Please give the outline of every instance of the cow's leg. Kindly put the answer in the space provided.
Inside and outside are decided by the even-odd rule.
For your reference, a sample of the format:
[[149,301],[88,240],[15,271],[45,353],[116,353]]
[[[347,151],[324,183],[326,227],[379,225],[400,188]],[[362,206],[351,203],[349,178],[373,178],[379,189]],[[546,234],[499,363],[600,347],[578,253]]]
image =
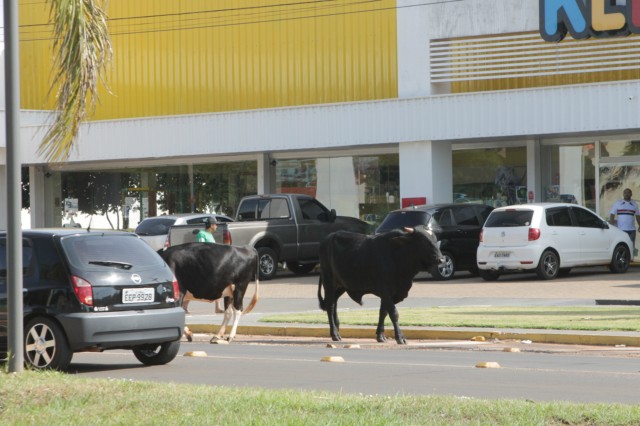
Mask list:
[[239,323],[240,318],[242,314],[242,311],[238,310],[232,305],[231,309],[233,312],[234,317],[233,320],[232,328],[227,340],[230,342],[235,338],[237,327]]
[[185,336],[188,341],[188,342],[192,342],[193,338],[193,334],[189,328],[189,327],[185,325],[183,329],[184,336]]
[[[223,338],[226,327],[230,319],[232,314],[232,310],[227,307],[227,309],[225,309],[222,323],[218,332],[210,341],[212,343]],[[225,306],[227,303],[227,298],[233,295],[233,293],[235,286],[230,283],[223,291],[221,296],[225,298]]]
[[335,323],[338,321],[337,312],[337,304],[335,300],[331,300],[326,302],[327,310],[327,314],[329,322],[330,332],[333,341],[340,341],[341,337],[339,333],[338,325]]
[[376,340],[379,342],[385,342],[387,341],[386,337],[384,333],[384,323],[387,316],[387,311],[384,306],[384,302],[383,304],[381,300],[381,303],[379,311],[379,319],[376,331]]
[[339,333],[340,322],[338,317],[337,302],[339,297],[344,293],[344,289],[338,289],[333,292],[327,292],[325,301],[327,308],[327,314],[329,322],[330,330],[330,334],[333,341],[341,341],[341,337]]
[[399,316],[396,306],[391,302],[385,302],[386,309],[394,327],[395,339],[398,344],[407,344],[405,337],[400,329],[398,324]]
[[222,340],[226,329],[226,327],[229,322],[233,313],[232,309],[227,309],[224,313],[223,317],[223,321],[218,332],[210,341],[212,343],[216,341],[217,340]]

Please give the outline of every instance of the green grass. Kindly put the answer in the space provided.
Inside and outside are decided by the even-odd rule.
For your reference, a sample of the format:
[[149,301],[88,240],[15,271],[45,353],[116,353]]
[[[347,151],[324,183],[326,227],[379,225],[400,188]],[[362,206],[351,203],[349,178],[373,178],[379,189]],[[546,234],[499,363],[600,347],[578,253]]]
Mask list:
[[[567,330],[591,330],[640,331],[640,307],[609,307],[453,307],[399,308],[400,324],[404,326],[463,327],[498,328],[544,329]],[[264,322],[281,323],[327,324],[327,316],[325,312],[273,315],[265,316],[260,320]],[[340,325],[377,325],[379,311],[375,310],[360,309],[351,311],[339,311]],[[387,317],[387,325],[391,324]]]
[[224,424],[235,425],[458,425],[640,425],[640,405],[603,404],[543,403],[520,400],[504,400],[492,401],[467,398],[432,396],[393,396],[361,395],[248,388],[230,388],[162,383],[137,382],[125,380],[87,379],[60,373],[26,371],[19,374],[0,373],[0,425],[212,425]]

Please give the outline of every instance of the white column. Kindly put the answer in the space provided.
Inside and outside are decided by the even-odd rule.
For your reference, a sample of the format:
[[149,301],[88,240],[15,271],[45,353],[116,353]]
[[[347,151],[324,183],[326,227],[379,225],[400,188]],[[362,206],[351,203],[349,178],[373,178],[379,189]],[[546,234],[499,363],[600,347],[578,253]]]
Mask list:
[[430,71],[429,42],[427,19],[430,7],[410,7],[423,2],[422,0],[398,0],[398,6],[396,14],[397,18],[398,76],[398,97],[403,98],[421,97],[431,95],[431,90],[429,76]]
[[539,202],[543,201],[543,195],[542,178],[541,178],[543,171],[541,165],[541,156],[540,143],[539,139],[527,139],[526,144],[527,172],[527,193],[533,190],[534,197],[533,202]]
[[[6,210],[7,202],[6,166],[3,162],[0,166],[0,206],[3,206],[0,209],[0,229],[7,229],[7,208]],[[5,157],[5,149],[1,147],[2,156]]]
[[[45,179],[43,171],[41,167],[31,166],[29,168],[30,196],[30,228],[40,228],[45,226],[45,186],[44,181]],[[23,223],[23,228],[26,226]]]
[[275,192],[276,169],[277,161],[272,159],[269,154],[265,153],[257,156],[257,194],[267,194]]
[[451,202],[453,189],[452,179],[452,151],[450,142],[436,141],[422,141],[423,142],[400,143],[399,148],[400,182],[400,206],[403,199],[407,198],[426,197],[427,204]]

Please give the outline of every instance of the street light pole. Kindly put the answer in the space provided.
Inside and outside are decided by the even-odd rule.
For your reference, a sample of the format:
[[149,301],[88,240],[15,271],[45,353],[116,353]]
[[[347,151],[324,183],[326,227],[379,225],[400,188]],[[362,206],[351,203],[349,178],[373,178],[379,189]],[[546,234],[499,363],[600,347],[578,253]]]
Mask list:
[[24,368],[23,303],[22,284],[23,280],[22,259],[21,196],[21,168],[19,135],[20,131],[19,116],[20,110],[19,45],[18,20],[18,0],[4,0],[4,6],[5,74],[6,141],[7,201],[7,265],[8,327],[9,372],[22,372]]

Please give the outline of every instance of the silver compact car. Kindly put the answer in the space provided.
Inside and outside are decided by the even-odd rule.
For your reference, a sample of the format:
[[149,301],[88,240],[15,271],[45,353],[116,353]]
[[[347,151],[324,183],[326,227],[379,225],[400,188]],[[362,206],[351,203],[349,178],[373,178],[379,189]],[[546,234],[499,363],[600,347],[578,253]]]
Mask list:
[[623,273],[627,271],[630,263],[633,245],[628,235],[616,227],[609,224],[590,210],[578,205],[563,203],[536,203],[497,208],[491,212],[480,235],[480,241],[477,251],[477,262],[480,275],[486,280],[495,280],[503,273],[509,271],[527,271],[534,272],[542,279],[553,279],[560,275],[568,274],[572,267],[606,265],[614,273]]
[[[177,356],[186,315],[180,305],[180,290],[172,272],[159,255],[135,234],[123,232],[86,231],[75,229],[23,230],[23,313],[25,361],[30,368],[64,370],[69,366],[74,352],[116,349],[130,349],[138,360],[147,365],[167,364]],[[6,234],[0,231],[0,352],[7,353],[7,295]]]

